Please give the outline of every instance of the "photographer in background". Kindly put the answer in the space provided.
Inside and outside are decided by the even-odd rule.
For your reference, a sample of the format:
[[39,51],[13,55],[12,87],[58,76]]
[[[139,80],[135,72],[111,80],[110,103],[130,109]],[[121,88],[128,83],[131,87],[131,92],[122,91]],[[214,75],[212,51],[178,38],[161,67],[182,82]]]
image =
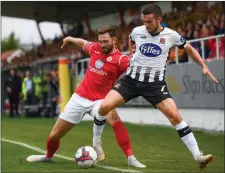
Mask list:
[[10,75],[6,82],[6,90],[8,95],[10,106],[10,111],[9,116],[12,117],[16,116],[20,116],[18,111],[19,101],[20,97],[22,96],[21,89],[21,82],[20,78],[16,75],[16,71],[13,69],[10,70]]

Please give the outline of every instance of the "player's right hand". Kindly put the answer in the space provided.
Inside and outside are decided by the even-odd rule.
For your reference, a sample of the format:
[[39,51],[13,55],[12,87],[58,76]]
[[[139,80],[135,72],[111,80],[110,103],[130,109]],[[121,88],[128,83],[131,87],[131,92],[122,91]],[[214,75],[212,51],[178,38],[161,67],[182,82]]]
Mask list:
[[70,41],[70,38],[72,37],[69,36],[63,39],[63,43],[61,47],[61,49],[67,45]]
[[134,44],[132,48],[132,51],[131,51],[133,55],[136,51],[136,44]]

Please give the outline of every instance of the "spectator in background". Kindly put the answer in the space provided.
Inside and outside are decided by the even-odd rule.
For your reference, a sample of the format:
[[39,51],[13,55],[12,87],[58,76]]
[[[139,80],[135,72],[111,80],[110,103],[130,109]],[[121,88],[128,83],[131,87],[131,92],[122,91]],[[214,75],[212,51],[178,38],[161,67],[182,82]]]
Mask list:
[[[203,55],[201,55],[202,53],[201,49],[201,45],[200,41],[195,42],[191,43],[194,48],[198,51],[201,56]],[[199,39],[200,38],[200,34],[198,30],[195,30],[194,33],[194,39]]]
[[34,104],[44,103],[43,102],[43,92],[42,77],[42,70],[39,70],[35,72],[32,78],[35,88],[35,100]]
[[58,72],[56,70],[52,70],[50,71],[51,77],[51,81],[50,81],[53,88],[55,92],[59,95],[59,81]]
[[216,35],[217,34],[216,27],[213,25],[209,26],[210,28],[210,35]]
[[[9,100],[10,107],[10,111],[9,115],[10,117],[19,116],[18,108],[19,104],[19,100],[21,95],[21,82],[20,78],[16,75],[16,71],[13,69],[11,69],[10,72],[10,77],[7,79],[6,84],[6,88]],[[14,113],[15,110],[15,115]]]
[[57,116],[56,110],[58,101],[59,99],[59,94],[57,90],[55,90],[55,84],[53,82],[54,80],[52,75],[50,74],[52,73],[47,73],[46,78],[48,90],[47,97],[48,103],[50,103],[50,117],[54,118],[55,117]]
[[219,33],[220,31],[220,24],[218,20],[215,20],[214,23],[214,25],[216,29],[216,33]]
[[26,76],[23,81],[22,85],[22,89],[23,97],[24,101],[27,105],[38,104],[42,95],[41,80],[39,77],[40,76],[34,76],[33,78],[30,71],[26,71]]
[[193,34],[194,32],[193,25],[190,21],[187,25],[186,38],[188,40],[194,39],[193,38]]
[[195,30],[200,31],[201,29],[201,25],[198,23],[196,23],[195,26]]
[[183,29],[180,34],[181,36],[187,40],[187,36],[185,31]]
[[25,77],[22,84],[22,92],[24,101],[27,105],[31,105],[32,103],[33,98],[34,96],[33,97],[34,84],[32,78],[31,73],[30,71],[26,71]]
[[[212,45],[214,44],[215,40],[216,39],[209,39],[211,40],[204,41],[204,46],[205,58],[206,60],[209,56],[209,55],[213,48]],[[208,37],[213,35],[210,33],[210,29],[205,23],[202,28],[201,35],[201,37]]]
[[179,26],[177,27],[177,31],[180,35],[181,34],[183,30],[181,26]]
[[224,34],[225,33],[225,29],[224,22],[223,20],[220,25],[220,27],[218,31],[217,29],[217,34]]
[[120,50],[121,51],[127,51],[128,49],[128,38],[127,34],[123,34],[121,39]]
[[212,24],[212,22],[210,18],[208,17],[207,23],[206,21],[207,26],[211,26]]

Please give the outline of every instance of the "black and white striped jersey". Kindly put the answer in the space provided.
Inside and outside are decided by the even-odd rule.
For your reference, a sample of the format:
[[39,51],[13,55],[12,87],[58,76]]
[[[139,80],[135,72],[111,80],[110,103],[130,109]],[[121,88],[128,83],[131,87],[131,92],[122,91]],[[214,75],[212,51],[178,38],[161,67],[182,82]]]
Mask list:
[[163,28],[161,32],[153,36],[147,32],[146,28],[143,24],[143,26],[135,27],[130,35],[131,39],[136,45],[136,51],[131,59],[130,66],[128,69],[126,74],[132,78],[143,82],[149,82],[162,81],[165,79],[166,63],[169,51],[171,47],[176,46],[183,49],[186,45],[186,40],[182,37],[175,31],[171,29],[167,28]]

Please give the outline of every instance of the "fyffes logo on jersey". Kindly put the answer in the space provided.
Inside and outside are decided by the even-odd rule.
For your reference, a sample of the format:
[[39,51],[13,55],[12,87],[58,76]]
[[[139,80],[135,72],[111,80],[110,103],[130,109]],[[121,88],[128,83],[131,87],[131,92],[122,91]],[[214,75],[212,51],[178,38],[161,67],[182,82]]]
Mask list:
[[139,49],[142,54],[148,57],[155,57],[160,55],[162,51],[162,50],[158,45],[150,43],[144,43],[146,44],[142,44]]
[[98,69],[100,69],[104,66],[104,62],[100,60],[97,60],[95,63],[95,67]]

